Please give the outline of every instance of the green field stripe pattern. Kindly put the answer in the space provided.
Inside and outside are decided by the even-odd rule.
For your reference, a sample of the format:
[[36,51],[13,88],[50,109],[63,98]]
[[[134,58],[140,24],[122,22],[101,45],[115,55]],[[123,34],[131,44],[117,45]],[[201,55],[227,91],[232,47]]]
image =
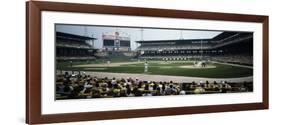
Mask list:
[[[89,71],[100,72],[123,73],[144,74],[160,75],[177,76],[197,77],[214,78],[235,78],[242,77],[253,76],[253,68],[242,67],[238,66],[228,65],[215,63],[211,63],[207,64],[207,68],[202,68],[195,67],[193,66],[193,62],[168,62],[161,61],[157,62],[148,62],[149,66],[148,67],[148,72],[144,73],[144,62],[135,62],[122,64],[118,65],[113,65],[116,63],[112,63],[108,64],[99,62],[97,63],[90,62],[84,63],[73,63],[73,64],[72,68],[69,63],[57,63],[57,69],[59,70],[78,71]],[[98,64],[104,64],[102,65],[96,65]],[[188,68],[183,68],[185,67],[190,67]],[[208,68],[209,67],[214,67],[212,68]]]

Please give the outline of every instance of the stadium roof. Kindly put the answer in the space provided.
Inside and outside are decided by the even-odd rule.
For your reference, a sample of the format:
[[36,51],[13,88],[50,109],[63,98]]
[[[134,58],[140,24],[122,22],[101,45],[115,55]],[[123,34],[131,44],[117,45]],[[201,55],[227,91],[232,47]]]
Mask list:
[[149,40],[145,41],[147,40],[143,41],[135,41],[138,43],[153,43],[162,42],[160,43],[168,42],[166,43],[170,42],[183,43],[191,42],[189,43],[193,42],[208,41],[212,40],[210,39],[177,39],[173,40]]
[[223,32],[220,34],[214,37],[212,40],[216,41],[217,40],[221,40],[228,37],[232,36],[236,34],[246,34],[244,35],[251,33],[249,32],[234,32],[227,31]]
[[81,41],[92,40],[96,40],[96,38],[88,37],[79,35],[66,33],[60,32],[56,32],[56,36],[57,38],[68,39],[76,40]]
[[251,33],[249,32],[233,32],[225,31],[210,39],[182,39],[166,40],[150,40],[136,41],[136,42],[141,44],[144,43],[166,43],[173,42],[178,44],[183,43],[191,43],[195,42],[196,44],[197,42],[200,43],[202,41],[209,43],[218,43],[215,41],[219,41],[229,37],[233,36],[237,34],[248,35]]

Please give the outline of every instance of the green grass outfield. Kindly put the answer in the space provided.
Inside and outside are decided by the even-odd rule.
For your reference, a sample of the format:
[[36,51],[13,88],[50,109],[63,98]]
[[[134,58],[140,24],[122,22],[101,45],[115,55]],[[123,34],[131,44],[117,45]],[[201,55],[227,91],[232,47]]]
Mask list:
[[[214,63],[210,63],[206,65],[209,67],[216,67],[214,68],[192,68],[193,64],[193,62],[176,61],[174,62],[154,61],[148,62],[149,66],[148,67],[148,73],[145,73],[146,74],[164,75],[175,76],[184,76],[195,77],[218,78],[235,78],[240,77],[253,76],[253,69],[251,68],[242,67],[222,64]],[[107,64],[100,62],[89,62],[85,63],[81,62],[74,62],[71,68],[70,63],[65,62],[63,63],[57,63],[57,70],[89,71],[100,72],[123,73],[127,73],[144,74],[144,66],[144,62],[133,62],[130,64],[126,64],[114,65],[114,63]],[[191,68],[183,68],[183,66],[188,66]],[[101,64],[102,65],[97,65],[97,64]]]

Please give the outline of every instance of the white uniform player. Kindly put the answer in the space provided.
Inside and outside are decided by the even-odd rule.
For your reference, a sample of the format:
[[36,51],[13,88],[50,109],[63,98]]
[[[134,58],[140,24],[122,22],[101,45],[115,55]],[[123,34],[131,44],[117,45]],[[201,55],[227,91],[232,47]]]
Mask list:
[[107,62],[107,66],[108,68],[111,62],[108,60]]
[[148,64],[149,63],[145,62],[144,67],[144,72],[147,73],[148,71]]

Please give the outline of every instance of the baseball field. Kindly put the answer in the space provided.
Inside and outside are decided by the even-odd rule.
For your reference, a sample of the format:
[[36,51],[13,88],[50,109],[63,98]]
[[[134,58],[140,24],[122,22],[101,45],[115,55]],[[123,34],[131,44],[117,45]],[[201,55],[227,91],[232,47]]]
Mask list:
[[145,66],[145,61],[126,61],[124,62],[120,61],[116,62],[104,61],[85,61],[83,62],[57,62],[56,67],[57,65],[57,70],[78,71],[99,72],[120,73],[141,74],[156,75],[179,76],[194,77],[217,78],[233,78],[253,76],[253,68],[248,66],[244,66],[227,64],[215,62],[208,62],[206,66],[207,67],[195,66],[193,61],[147,61],[147,72],[144,72]]

